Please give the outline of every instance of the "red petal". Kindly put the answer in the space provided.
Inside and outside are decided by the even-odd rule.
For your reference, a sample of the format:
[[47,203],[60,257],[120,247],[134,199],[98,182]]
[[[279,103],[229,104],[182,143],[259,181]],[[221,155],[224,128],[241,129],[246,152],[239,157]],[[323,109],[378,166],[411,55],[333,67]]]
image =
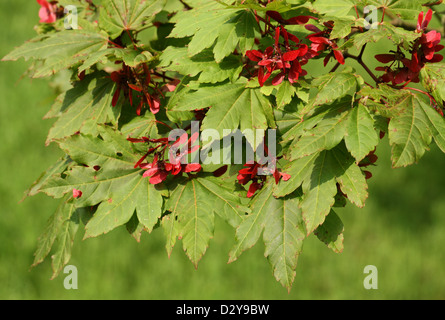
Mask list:
[[265,74],[264,75],[264,70],[262,69],[259,70],[258,78],[260,86],[262,87],[267,79],[270,77],[271,73],[272,72],[269,72]]
[[272,81],[272,85],[276,86],[277,85],[278,85],[283,81],[285,77],[285,73],[283,72],[280,73],[276,76],[274,77]]
[[129,87],[134,90],[139,92],[143,91],[141,90],[143,89],[137,86],[132,84],[128,84]]
[[418,16],[417,29],[418,30],[419,30],[420,32],[422,23],[423,19],[424,13],[425,12],[421,11]]
[[272,46],[270,46],[266,48],[264,52],[264,56],[267,57],[271,56],[273,54],[274,50]]
[[273,176],[275,180],[275,183],[278,184],[281,176],[280,175],[280,174],[276,168],[274,172],[273,171]]
[[281,14],[279,12],[275,11],[267,11],[266,14],[273,19],[282,24],[285,24],[286,22],[286,20],[282,18]]
[[396,58],[394,54],[379,54],[374,57],[380,62],[383,63],[388,63],[395,60],[395,58]]
[[421,26],[421,29],[426,29],[428,25],[432,18],[433,12],[431,9],[429,9]]
[[280,173],[281,177],[283,180],[284,181],[288,181],[291,177],[291,175],[284,173]]
[[250,175],[248,176],[242,174],[238,174],[237,179],[240,184],[244,185],[248,183],[251,179],[250,180]]
[[315,33],[320,33],[322,32],[319,28],[314,25],[308,24],[310,25],[305,25],[305,27],[308,31],[317,32]]
[[443,45],[436,45],[434,49],[435,52],[438,52],[445,48],[445,46]]
[[121,77],[119,72],[115,71],[114,73],[113,71],[110,75],[110,77],[112,81],[117,83],[120,82]]
[[372,177],[372,173],[368,171],[364,171],[365,177],[365,179],[370,179]]
[[325,44],[329,44],[329,39],[322,37],[310,37],[309,40],[314,43]]
[[153,114],[155,114],[159,112],[160,108],[160,101],[158,97],[152,97],[152,99],[150,99],[151,103],[150,104],[150,109]]
[[263,54],[260,52],[256,50],[248,50],[247,52],[246,50],[246,55],[250,60],[255,61],[259,61],[263,58]]
[[344,57],[341,51],[339,50],[335,50],[333,51],[336,59],[340,64],[344,65],[345,63]]
[[275,30],[275,47],[278,47],[279,40],[281,27],[277,27]]
[[325,66],[327,65],[329,61],[332,56],[332,52],[328,54],[324,59],[324,66]]
[[257,182],[253,182],[250,186],[248,190],[247,197],[249,198],[253,196],[258,189],[260,189],[261,185],[258,183]]
[[122,87],[118,86],[113,96],[112,102],[112,106],[115,107],[119,98],[120,94],[121,88]]
[[82,196],[82,192],[80,190],[74,189],[73,190],[73,198],[80,198]]
[[287,20],[286,19],[287,24],[294,25],[299,24],[297,25],[305,24],[312,18],[309,16],[298,16],[291,18]]
[[199,172],[201,169],[202,168],[200,164],[196,163],[191,163],[193,164],[187,164],[185,167],[184,173],[185,172]]
[[143,177],[153,176],[155,174],[159,171],[159,167],[157,165],[153,167],[148,166],[151,164],[148,165],[144,167],[147,167],[145,168],[151,167],[143,173]]
[[296,59],[300,54],[300,50],[291,50],[293,51],[289,51],[283,54],[282,59],[284,61],[292,61]]
[[267,66],[273,63],[275,61],[271,59],[264,59],[266,60],[261,60],[258,64],[258,65],[263,66]]
[[156,174],[151,177],[149,181],[151,185],[152,184],[158,184],[162,182],[167,178],[168,174],[168,172],[164,171],[158,171]]
[[227,171],[228,167],[229,166],[225,165],[221,167],[213,172],[213,174],[215,177],[219,177],[223,175]]
[[435,54],[428,62],[433,63],[441,62],[443,60],[443,56],[439,54]]

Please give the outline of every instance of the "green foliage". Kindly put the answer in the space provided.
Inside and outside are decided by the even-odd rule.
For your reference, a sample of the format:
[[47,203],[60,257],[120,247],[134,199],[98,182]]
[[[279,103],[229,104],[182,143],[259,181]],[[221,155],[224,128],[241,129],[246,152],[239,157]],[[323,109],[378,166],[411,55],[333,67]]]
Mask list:
[[[237,260],[243,252],[255,245],[262,235],[266,255],[277,281],[290,290],[296,275],[297,261],[306,238],[313,234],[335,253],[343,250],[343,223],[333,209],[349,202],[362,208],[368,196],[369,167],[377,161],[374,152],[380,142],[379,135],[388,132],[393,168],[417,163],[433,141],[445,153],[445,123],[443,117],[443,65],[426,58],[430,46],[437,46],[420,26],[404,29],[383,18],[375,29],[362,28],[363,19],[355,14],[366,5],[373,5],[381,12],[403,19],[415,19],[423,8],[417,2],[408,0],[390,1],[275,1],[269,2],[192,0],[187,2],[158,0],[106,0],[97,5],[83,3],[81,30],[62,30],[59,21],[39,24],[38,36],[12,51],[2,60],[33,59],[34,63],[29,72],[32,77],[46,77],[68,69],[71,87],[59,95],[46,117],[57,118],[47,137],[47,144],[55,143],[66,155],[47,170],[27,191],[27,195],[46,194],[62,201],[39,239],[33,267],[39,264],[53,251],[53,277],[57,276],[70,257],[75,234],[84,225],[84,239],[99,236],[122,226],[139,242],[142,233],[161,228],[166,239],[166,252],[170,255],[177,241],[181,240],[184,251],[195,267],[206,252],[215,231],[215,215],[237,230],[235,243],[229,254],[229,263]],[[191,157],[203,148],[194,127],[197,122],[201,133],[212,131],[206,147],[218,145],[226,137],[241,131],[248,144],[243,146],[243,163],[212,163],[174,163],[171,157]],[[390,39],[398,53],[377,60],[394,61],[380,78],[372,72],[363,58],[366,45]],[[264,175],[257,172],[266,165],[245,160],[248,150],[273,157]],[[312,74],[310,63],[327,63],[332,58],[336,59],[334,67],[321,75]],[[353,67],[341,66],[354,59],[375,81],[371,86]],[[269,154],[272,129],[277,129],[277,155]],[[174,127],[183,129],[180,134],[170,139]],[[189,142],[180,141],[184,132],[191,134]],[[231,141],[224,149],[236,149],[240,146]],[[322,28],[322,32],[306,36],[314,28]],[[422,84],[415,88],[407,87],[410,82]],[[407,62],[409,53],[419,58]],[[169,153],[180,144],[184,149]]]

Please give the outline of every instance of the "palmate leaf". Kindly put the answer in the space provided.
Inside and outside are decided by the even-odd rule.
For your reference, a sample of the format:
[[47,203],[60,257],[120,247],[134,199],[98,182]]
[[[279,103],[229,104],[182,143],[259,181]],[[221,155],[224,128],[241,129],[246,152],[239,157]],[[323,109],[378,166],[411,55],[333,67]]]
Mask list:
[[117,121],[120,115],[121,108],[120,104],[115,107],[111,107],[111,102],[116,85],[105,73],[93,73],[80,82],[73,88],[62,94],[57,98],[52,108],[51,114],[58,116],[58,119],[50,130],[45,144],[49,145],[52,141],[70,136],[77,132],[95,134],[97,134],[97,125],[107,123],[117,125]]
[[85,238],[97,236],[110,231],[119,226],[128,223],[136,209],[138,220],[147,231],[151,231],[162,214],[163,200],[162,196],[165,192],[148,183],[148,179],[142,177],[142,170],[133,168],[138,159],[130,143],[123,136],[109,127],[99,127],[100,138],[87,135],[76,135],[60,143],[60,147],[76,162],[85,166],[77,166],[68,171],[64,172],[64,176],[57,175],[47,181],[39,190],[55,197],[60,197],[76,189],[82,191],[82,196],[74,201],[75,207],[84,207],[100,204],[93,217],[86,226]]
[[382,39],[386,38],[390,40],[396,45],[400,45],[406,49],[409,49],[409,44],[420,36],[420,33],[409,31],[402,28],[398,28],[387,22],[383,22],[376,28],[372,28],[365,32],[357,34],[352,38],[354,43],[355,47],[359,49],[363,47],[366,43],[373,42],[377,42]]
[[405,94],[397,101],[396,107],[400,110],[400,115],[391,119],[388,127],[389,135],[389,140],[392,147],[392,153],[391,157],[393,167],[401,167],[410,165],[418,162],[428,148],[433,138],[442,151],[445,151],[445,121],[437,111],[425,101],[424,97],[405,90]]
[[262,233],[265,246],[265,255],[272,267],[275,278],[284,286],[289,290],[295,277],[295,271],[297,264],[298,255],[301,253],[303,241],[306,233],[300,209],[298,207],[299,199],[299,195],[295,194],[286,198],[276,199],[273,195],[273,182],[271,178],[269,183],[256,195],[251,204],[252,213],[238,226],[236,233],[236,243],[229,254],[229,262],[233,262],[240,256],[242,252],[255,245]]
[[[265,130],[269,128],[275,128],[274,118],[271,104],[261,93],[258,88],[248,88],[246,79],[242,78],[236,82],[215,86],[202,86],[196,91],[183,96],[179,100],[176,106],[172,106],[172,111],[188,111],[210,107],[202,124],[201,130],[212,129],[216,130],[221,138],[230,134],[232,130],[239,129],[242,131],[247,130],[253,130],[255,135],[255,129]],[[253,137],[249,135],[245,137],[251,145],[256,150],[257,146],[263,141],[264,132],[260,132],[260,136]]]
[[331,103],[338,99],[342,98],[357,91],[359,84],[363,83],[363,79],[359,75],[353,74],[349,68],[341,72],[332,72],[315,78],[311,83],[311,88],[317,88],[315,95],[311,97],[309,102],[302,111],[302,115],[308,114],[309,115],[314,112],[315,107],[321,105]]
[[445,63],[427,63],[422,69],[420,73],[421,75],[421,80],[423,85],[427,90],[427,91],[431,93],[435,100],[439,103],[445,101],[445,88],[443,84],[445,81]]
[[243,53],[253,47],[254,43],[255,37],[259,35],[258,25],[251,11],[235,9],[229,9],[218,1],[204,0],[195,5],[191,11],[179,13],[173,18],[172,22],[177,22],[169,37],[177,38],[192,37],[192,39],[188,46],[188,56],[193,56],[207,48],[210,48],[215,42],[215,46],[213,49],[215,61],[220,62],[225,57],[232,53],[238,46]]
[[17,60],[18,58],[41,60],[45,62],[38,68],[32,76],[36,78],[51,75],[61,70],[71,67],[88,58],[89,54],[105,49],[108,44],[108,38],[105,34],[96,32],[79,30],[71,30],[67,31],[63,31],[43,36],[39,36],[17,48],[7,55],[1,60]]
[[205,253],[214,232],[214,212],[218,215],[232,226],[236,226],[242,221],[244,213],[250,210],[241,204],[239,198],[228,190],[220,185],[220,182],[213,178],[209,177],[203,178],[197,177],[181,181],[172,192],[166,203],[166,210],[171,212],[170,217],[163,219],[164,227],[167,237],[167,249],[170,254],[172,248],[175,243],[177,236],[181,237],[184,249],[191,262],[197,267],[199,261]]
[[107,49],[95,52],[89,55],[82,65],[78,69],[78,74],[90,68],[94,65],[100,62],[104,61],[108,61],[108,59],[112,59],[112,61],[121,61],[128,66],[133,68],[142,63],[146,63],[152,61],[157,57],[152,55],[149,51],[142,51],[136,50],[132,48],[107,48]]
[[55,278],[60,272],[64,265],[66,265],[70,259],[71,255],[71,250],[76,232],[77,232],[80,220],[80,211],[83,209],[76,209],[69,195],[66,195],[61,201],[56,211],[49,219],[43,233],[39,236],[32,268],[43,262],[53,248],[55,248],[54,253],[52,256],[52,265],[53,273],[52,278]]
[[166,3],[166,0],[147,0],[143,1],[135,0],[102,0],[103,10],[100,10],[100,15],[99,24],[101,28],[107,31],[113,40],[126,30],[137,30],[144,25],[145,22],[161,11]]
[[[366,180],[360,169],[355,162],[353,157],[348,152],[343,143],[333,149],[322,151],[315,160],[310,174],[303,179],[302,186],[303,196],[300,204],[308,235],[315,230],[319,225],[323,223],[335,202],[335,197],[337,193],[337,182],[343,193],[345,193],[350,201],[360,207],[364,206],[364,203],[368,195]],[[284,182],[279,182],[284,184],[288,183],[292,184],[291,180]]]
[[69,165],[73,163],[69,157],[65,156],[60,159],[44,172],[40,176],[30,187],[25,193],[24,197],[22,201],[29,196],[33,196],[40,192],[40,188],[44,185],[55,175],[59,175],[63,173],[67,169]]
[[217,63],[214,58],[211,50],[207,49],[199,53],[192,57],[187,57],[187,48],[170,47],[164,50],[160,58],[160,67],[170,71],[175,71],[183,75],[193,77],[199,74],[198,81],[201,83],[214,83],[221,82],[227,79],[234,82],[238,77],[243,67],[240,58],[233,56],[228,57]]
[[150,184],[148,179],[139,174],[115,191],[111,193],[108,200],[103,202],[98,206],[97,210],[86,226],[86,230],[84,238],[95,237],[108,232],[128,222],[131,218],[136,210],[138,219],[141,225],[145,227],[150,232],[161,216],[162,212],[163,199],[161,192],[157,191],[154,185]]
[[338,253],[342,252],[343,248],[343,244],[344,236],[343,237],[344,226],[342,222],[336,213],[331,209],[330,213],[327,216],[323,224],[318,227],[314,232],[318,239],[323,242],[331,249],[335,252]]
[[355,158],[357,163],[358,163],[376,147],[379,141],[379,137],[374,127],[374,120],[365,106],[360,104],[349,112],[349,116],[347,122],[347,133],[345,137],[346,146],[351,153]]
[[313,8],[319,13],[323,15],[334,16],[339,17],[344,16],[348,16],[351,10],[354,6],[354,2],[350,0],[340,0],[336,1],[326,0],[318,0],[313,3]]
[[126,140],[125,137],[116,132],[112,128],[104,127],[100,127],[101,137],[94,137],[90,135],[75,135],[61,142],[60,147],[77,163],[82,165],[73,167],[69,170],[64,172],[63,176],[59,175],[55,175],[40,187],[39,191],[47,194],[53,197],[59,198],[75,189],[82,191],[82,197],[76,200],[76,206],[92,206],[109,199],[111,193],[118,191],[123,186],[130,182],[140,174],[140,170],[134,168],[134,164],[140,159],[134,153],[131,143]]
[[420,11],[424,9],[422,6],[426,1],[394,0],[358,0],[357,4],[366,6],[367,5],[373,5],[379,8],[383,8],[392,14],[397,16],[403,19],[410,20],[416,19]]
[[328,113],[322,120],[317,123],[315,127],[309,130],[305,131],[299,139],[291,145],[289,149],[290,159],[293,160],[297,159],[325,150],[330,150],[339,144],[343,139],[346,133],[348,114],[349,116],[349,110],[340,112],[336,112]]

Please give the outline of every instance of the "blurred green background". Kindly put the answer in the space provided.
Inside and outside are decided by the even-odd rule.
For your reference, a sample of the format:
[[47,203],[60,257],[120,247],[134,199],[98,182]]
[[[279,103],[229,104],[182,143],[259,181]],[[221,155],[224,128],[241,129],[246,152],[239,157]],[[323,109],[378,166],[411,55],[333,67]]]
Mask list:
[[[41,120],[55,98],[47,80],[20,79],[29,63],[21,62],[0,62],[0,69],[0,173],[0,299],[441,299],[445,298],[445,169],[445,156],[434,146],[417,165],[402,169],[391,169],[388,142],[386,137],[378,149],[378,166],[372,169],[374,176],[369,182],[369,196],[365,208],[361,209],[351,206],[337,210],[345,225],[344,252],[335,254],[313,236],[308,237],[299,260],[296,278],[290,294],[273,277],[270,266],[264,257],[264,248],[261,241],[232,264],[227,264],[228,253],[234,242],[234,231],[217,219],[215,237],[196,271],[185,255],[179,241],[169,259],[164,248],[164,239],[161,229],[143,236],[141,243],[137,243],[122,227],[102,237],[82,241],[82,233],[78,234],[70,263],[78,268],[78,290],[66,290],[63,285],[64,274],[51,281],[50,259],[30,271],[37,239],[58,202],[41,194],[18,203],[29,186],[61,154],[54,146],[44,147],[44,140],[53,120]],[[33,26],[38,22],[38,5],[35,1],[17,0],[0,2],[0,20],[2,25],[0,54],[1,58],[15,47],[34,36]],[[362,272],[367,264],[378,267],[378,290],[366,290],[362,284],[366,275]],[[371,62],[373,54],[382,49],[380,45],[367,51],[365,58]]]

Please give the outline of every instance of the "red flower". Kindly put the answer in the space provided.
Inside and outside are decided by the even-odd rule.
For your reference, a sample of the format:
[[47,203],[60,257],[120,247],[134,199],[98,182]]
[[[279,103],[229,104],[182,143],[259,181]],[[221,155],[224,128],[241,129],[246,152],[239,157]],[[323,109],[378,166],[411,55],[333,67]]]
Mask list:
[[[250,50],[246,52],[246,56],[251,60],[258,63],[259,68],[257,75],[260,86],[263,86],[265,82],[271,75],[274,70],[282,70],[279,74],[275,76],[272,81],[272,85],[277,85],[281,83],[287,75],[290,83],[294,83],[298,80],[300,76],[304,76],[308,73],[300,67],[307,63],[307,58],[308,46],[299,42],[301,41],[294,35],[289,33],[282,27],[277,27],[275,30],[275,43],[274,47],[269,47],[265,49],[264,53],[257,50]],[[284,39],[284,44],[279,44],[281,35]],[[291,46],[290,41],[294,43]]]
[[319,52],[324,51],[328,48],[332,50],[325,58],[324,61],[324,66],[326,66],[330,59],[330,58],[334,56],[337,61],[344,66],[345,62],[344,57],[341,51],[341,50],[338,49],[338,45],[333,41],[328,39],[329,38],[314,36],[310,36],[309,39],[312,42],[311,47],[312,50],[318,53]]
[[[248,198],[252,197],[256,191],[262,188],[266,179],[266,175],[258,175],[258,169],[267,167],[266,165],[262,165],[256,162],[248,163],[243,166],[247,168],[239,170],[238,174],[237,179],[240,184],[245,185],[251,181],[253,181],[249,187],[247,194]],[[279,170],[275,167],[272,174],[277,185],[282,178],[285,181],[289,180],[292,177],[290,175],[277,171]]]
[[412,43],[410,52],[411,54],[411,59],[406,58],[404,54],[398,50],[395,54],[384,54],[376,55],[375,58],[382,63],[387,63],[391,62],[391,65],[387,67],[379,67],[375,70],[386,72],[383,76],[379,79],[384,82],[390,82],[394,85],[404,84],[405,85],[410,82],[419,82],[419,76],[420,72],[425,65],[425,63],[433,63],[443,61],[443,56],[435,53],[442,50],[444,46],[439,44],[441,40],[441,34],[434,30],[427,33],[425,33],[427,27],[432,18],[433,11],[430,8],[424,18],[424,13],[420,12],[417,23],[416,32],[421,33],[420,37]]
[[271,18],[283,25],[299,25],[306,24],[309,20],[310,19],[317,19],[317,18],[310,16],[299,16],[293,17],[289,19],[284,19],[279,12],[275,11],[267,11],[266,14]]
[[331,21],[323,23],[326,28],[324,31],[313,25],[308,25],[304,27],[308,30],[314,32],[306,37],[312,42],[311,46],[311,50],[313,55],[318,55],[319,52],[322,52],[328,49],[332,51],[324,58],[324,66],[326,66],[330,59],[333,57],[341,64],[344,65],[345,62],[344,57],[342,52],[339,48],[336,42],[329,39],[331,33],[333,28],[333,23]]
[[75,189],[74,188],[72,192],[73,194],[73,198],[80,198],[82,195],[82,191]]
[[143,177],[150,177],[149,183],[152,184],[158,184],[162,182],[166,179],[168,175],[168,171],[166,170],[164,161],[162,160],[158,160],[158,156],[156,155],[152,163],[141,165],[139,167],[146,170],[143,175]]
[[57,19],[56,11],[57,9],[57,4],[56,6],[57,1],[53,1],[49,3],[45,0],[37,0],[38,3],[41,7],[39,11],[40,23],[54,23]]
[[[143,177],[150,177],[149,183],[154,184],[158,184],[166,180],[169,174],[176,176],[185,173],[199,172],[202,169],[200,163],[186,163],[186,156],[195,152],[201,147],[197,145],[192,146],[198,137],[199,133],[194,134],[187,141],[187,132],[171,145],[170,146],[168,138],[151,139],[147,137],[143,137],[139,139],[131,138],[127,138],[128,141],[135,143],[153,143],[157,144],[156,146],[149,148],[148,152],[136,163],[134,167],[146,170],[143,174]],[[143,164],[142,162],[146,159],[146,157],[159,149],[162,149],[156,153],[152,162]],[[164,160],[165,152],[168,148],[169,160],[170,161]]]
[[433,12],[431,9],[429,9],[424,20],[424,12],[420,12],[418,19],[417,25],[416,32],[424,32],[432,18]]

